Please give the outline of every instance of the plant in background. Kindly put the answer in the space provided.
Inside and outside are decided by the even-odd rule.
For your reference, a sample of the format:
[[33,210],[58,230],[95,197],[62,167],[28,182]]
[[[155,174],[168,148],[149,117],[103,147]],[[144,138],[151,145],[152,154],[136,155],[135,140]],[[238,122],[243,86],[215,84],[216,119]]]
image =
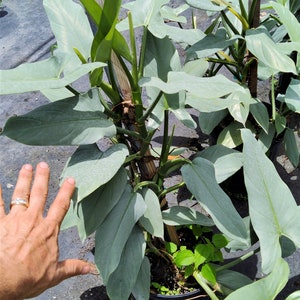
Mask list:
[[[227,109],[201,114],[200,122],[201,130],[210,135],[214,130],[217,135],[216,142],[232,148],[242,145],[242,141],[239,129],[245,127],[254,132],[263,145],[268,155],[273,156],[270,152],[270,147],[283,139],[287,154],[293,165],[297,167],[299,163],[299,151],[295,140],[293,123],[291,119],[295,113],[299,113],[299,60],[298,56],[299,48],[299,22],[296,17],[299,13],[300,5],[297,1],[287,1],[286,6],[272,1],[265,3],[261,9],[260,0],[248,1],[237,1],[227,2],[222,0],[218,1],[200,1],[189,0],[186,2],[198,9],[208,11],[214,15],[211,24],[205,31],[205,36],[187,49],[187,60],[205,59],[210,63],[205,76],[214,76],[220,72],[227,72],[235,80],[241,84],[248,87],[251,95],[251,100],[240,97],[241,102]],[[270,100],[258,92],[258,81],[270,83],[262,88],[270,90]],[[261,11],[266,14],[261,20],[260,16]],[[279,80],[275,79],[279,73]]]
[[[77,226],[80,237],[84,239],[95,232],[95,260],[111,299],[125,299],[132,295],[137,299],[148,299],[150,288],[150,252],[165,257],[183,270],[187,278],[191,274],[212,299],[273,299],[288,281],[289,267],[282,258],[283,254],[292,253],[300,244],[299,210],[291,193],[279,177],[273,165],[265,155],[273,137],[264,106],[255,98],[242,80],[234,81],[220,74],[206,76],[209,65],[207,59],[193,59],[183,63],[177,48],[193,45],[207,37],[200,29],[184,29],[172,24],[186,21],[181,14],[188,5],[172,8],[167,0],[138,0],[123,5],[129,16],[119,21],[122,0],[105,1],[101,7],[96,1],[81,0],[81,6],[70,0],[44,0],[44,6],[58,45],[49,59],[20,66],[14,69],[1,71],[1,94],[21,93],[31,91],[40,91],[51,101],[22,116],[13,116],[5,123],[2,134],[20,142],[32,145],[78,145],[77,149],[66,164],[62,177],[74,176],[78,185],[62,227]],[[200,111],[199,125],[213,128],[210,122],[216,124],[216,115],[229,111],[236,123],[229,131],[243,140],[243,150],[239,151],[217,144],[190,156],[186,148],[178,148],[174,142],[175,127],[179,122],[194,130],[197,124],[187,111],[188,106]],[[249,250],[238,262],[251,255],[250,221],[259,240],[262,259],[262,271],[268,276],[253,283],[244,275],[228,270],[230,264],[220,265],[222,261],[219,249],[224,248],[228,251]],[[219,184],[234,174],[243,166],[249,205],[249,217],[243,219]],[[196,234],[197,243],[190,250],[180,238],[177,227],[189,228],[197,225],[214,228],[220,232],[199,242],[204,236]],[[179,204],[168,208],[168,195],[185,186],[205,211],[207,215]],[[270,44],[269,52],[289,61],[288,72],[296,73],[299,63],[290,61],[287,54],[298,48],[297,37],[289,32],[293,43]],[[249,42],[257,39],[272,40],[267,30],[255,30],[244,27],[245,34],[237,38],[224,36],[232,49],[231,40],[246,44],[256,57],[260,46],[249,47]],[[271,3],[288,29],[300,25],[295,19],[286,17],[291,14],[289,7],[279,3]],[[298,79],[293,79],[282,99],[289,106],[299,106],[292,91],[298,92]],[[88,74],[89,87],[83,93],[76,90],[74,81]],[[255,137],[258,133],[246,122],[250,110],[260,129],[258,142]],[[223,19],[228,10],[236,15],[235,7],[227,4],[221,7]],[[158,147],[152,147],[156,134],[161,134],[162,142]],[[179,172],[182,180],[174,184],[171,179],[174,171]],[[97,28],[93,36],[86,12]],[[166,254],[168,245],[176,245],[177,249]],[[171,113],[177,118],[177,123],[170,124]],[[241,11],[236,18],[244,24]],[[141,44],[137,43],[137,34],[141,34]],[[225,236],[226,244],[219,240]]]

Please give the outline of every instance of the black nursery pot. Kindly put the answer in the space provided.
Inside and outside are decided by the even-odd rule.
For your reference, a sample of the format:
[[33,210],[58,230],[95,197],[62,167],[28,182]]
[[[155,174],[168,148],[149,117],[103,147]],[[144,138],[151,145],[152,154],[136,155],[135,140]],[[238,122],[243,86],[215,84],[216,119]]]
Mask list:
[[199,290],[201,289],[194,291],[188,293],[176,295],[168,295],[154,294],[150,294],[150,300],[185,300],[197,300],[195,299],[202,300],[206,300],[210,299],[207,295],[203,295],[203,290]]

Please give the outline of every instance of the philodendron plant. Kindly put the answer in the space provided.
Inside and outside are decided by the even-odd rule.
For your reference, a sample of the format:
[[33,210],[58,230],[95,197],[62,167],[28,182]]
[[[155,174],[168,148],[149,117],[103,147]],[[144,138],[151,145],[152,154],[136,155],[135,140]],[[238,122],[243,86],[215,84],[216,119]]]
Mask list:
[[[234,1],[228,2],[221,0],[212,1],[208,0],[204,1],[186,0],[189,4],[200,10],[209,11],[214,17],[205,31],[205,36],[187,49],[187,60],[206,59],[209,63],[206,76],[214,76],[220,72],[227,72],[236,81],[248,87],[252,98],[252,102],[245,100],[227,109],[201,114],[200,123],[202,131],[208,134],[214,131],[218,132],[217,142],[232,148],[242,144],[241,133],[235,129],[246,127],[256,134],[259,140],[266,146],[265,150],[269,156],[270,147],[278,141],[283,140],[288,157],[296,168],[299,163],[299,151],[295,140],[294,125],[291,121],[294,115],[300,112],[300,104],[299,55],[300,3],[294,0],[271,2],[263,1],[264,5],[260,5],[261,0],[247,1]],[[262,91],[257,90],[259,82],[263,82]],[[265,90],[270,90],[269,96]]]
[[[50,103],[39,107],[24,115],[8,118],[1,134],[23,143],[33,145],[78,145],[77,149],[67,162],[61,177],[73,176],[78,184],[70,209],[64,221],[63,229],[76,225],[82,240],[95,232],[95,261],[111,299],[148,299],[150,288],[150,267],[148,252],[155,253],[167,259],[177,251],[166,254],[166,245],[175,244],[187,261],[177,259],[177,264],[193,277],[212,299],[274,299],[287,282],[290,268],[282,257],[300,247],[300,211],[289,189],[281,179],[265,153],[269,145],[253,128],[247,126],[243,113],[250,110],[268,141],[270,132],[264,120],[265,115],[259,100],[253,97],[244,82],[231,80],[223,75],[205,76],[209,67],[207,59],[185,60],[178,51],[195,44],[207,35],[199,29],[184,29],[176,23],[185,23],[185,17],[180,14],[188,8],[187,4],[172,9],[168,0],[139,0],[124,4],[127,16],[120,21],[122,0],[105,0],[101,6],[95,0],[81,0],[81,5],[70,0],[43,0],[44,4],[57,44],[49,59],[20,66],[14,69],[1,71],[1,94],[7,94],[39,91],[49,99]],[[197,124],[187,111],[191,107],[195,109],[203,114],[228,110],[239,126],[235,127],[243,142],[242,152],[217,143],[189,157],[189,149],[176,147],[173,139],[177,123],[196,130]],[[177,226],[193,226],[214,227],[223,237],[223,242],[205,239],[206,244],[229,251],[245,250],[246,254],[237,261],[242,260],[251,255],[253,229],[259,241],[261,257],[261,269],[266,276],[252,283],[246,276],[226,269],[233,264],[216,264],[223,260],[219,253],[217,261],[207,256],[207,247],[197,245],[193,250],[185,251],[176,231]],[[243,219],[219,184],[242,167],[248,194],[249,216]],[[168,196],[185,186],[207,214],[179,204],[168,208]],[[289,3],[270,3],[278,12],[277,20],[284,23],[287,30],[300,25],[290,17]],[[288,53],[300,46],[298,40],[292,42],[270,43],[269,47],[278,58],[288,60]],[[299,79],[293,79],[288,91],[282,97],[289,107],[300,107],[293,93],[299,94]],[[252,40],[264,38],[273,41],[267,31],[245,28]],[[83,92],[76,91],[73,83],[84,75],[90,86]],[[255,55],[261,52],[261,44],[252,43],[251,52]],[[158,133],[163,137],[159,147],[153,147],[153,140]],[[171,178],[175,171],[181,175],[181,181],[173,184]],[[298,61],[286,71],[296,73],[299,66]],[[172,127],[169,123],[171,113],[178,119]],[[225,4],[221,11],[233,11],[231,4]],[[155,246],[154,239],[160,241],[162,249]],[[97,27],[94,35],[91,29],[90,22]],[[271,66],[274,73],[284,70]]]

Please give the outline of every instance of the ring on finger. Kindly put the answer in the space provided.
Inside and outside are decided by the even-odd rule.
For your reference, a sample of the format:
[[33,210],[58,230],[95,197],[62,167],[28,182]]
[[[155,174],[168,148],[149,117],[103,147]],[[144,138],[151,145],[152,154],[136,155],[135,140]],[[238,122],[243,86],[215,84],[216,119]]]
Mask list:
[[28,208],[29,204],[28,200],[21,198],[16,198],[12,200],[10,204],[10,208],[12,208],[12,206],[17,205],[22,205],[26,207],[27,208]]

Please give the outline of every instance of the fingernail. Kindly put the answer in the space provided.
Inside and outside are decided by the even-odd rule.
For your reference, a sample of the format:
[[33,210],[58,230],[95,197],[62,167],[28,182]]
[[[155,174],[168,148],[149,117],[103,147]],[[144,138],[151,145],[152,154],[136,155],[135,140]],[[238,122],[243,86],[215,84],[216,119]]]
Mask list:
[[82,274],[88,274],[99,275],[99,271],[98,271],[96,266],[94,264],[90,263],[89,264],[84,266],[82,270]]
[[99,272],[95,264],[91,263],[89,265],[89,272],[87,273],[95,275],[99,275]]
[[25,169],[29,171],[32,171],[33,169],[33,168],[30,164],[26,164],[22,167]]
[[80,273],[85,274],[89,274],[91,270],[91,267],[89,265],[85,265],[82,269],[82,272]]
[[48,168],[48,164],[44,162],[40,162],[39,164],[39,168],[40,167],[45,169]]
[[75,185],[75,179],[71,177],[69,177],[68,179],[67,177],[67,182],[73,185]]

